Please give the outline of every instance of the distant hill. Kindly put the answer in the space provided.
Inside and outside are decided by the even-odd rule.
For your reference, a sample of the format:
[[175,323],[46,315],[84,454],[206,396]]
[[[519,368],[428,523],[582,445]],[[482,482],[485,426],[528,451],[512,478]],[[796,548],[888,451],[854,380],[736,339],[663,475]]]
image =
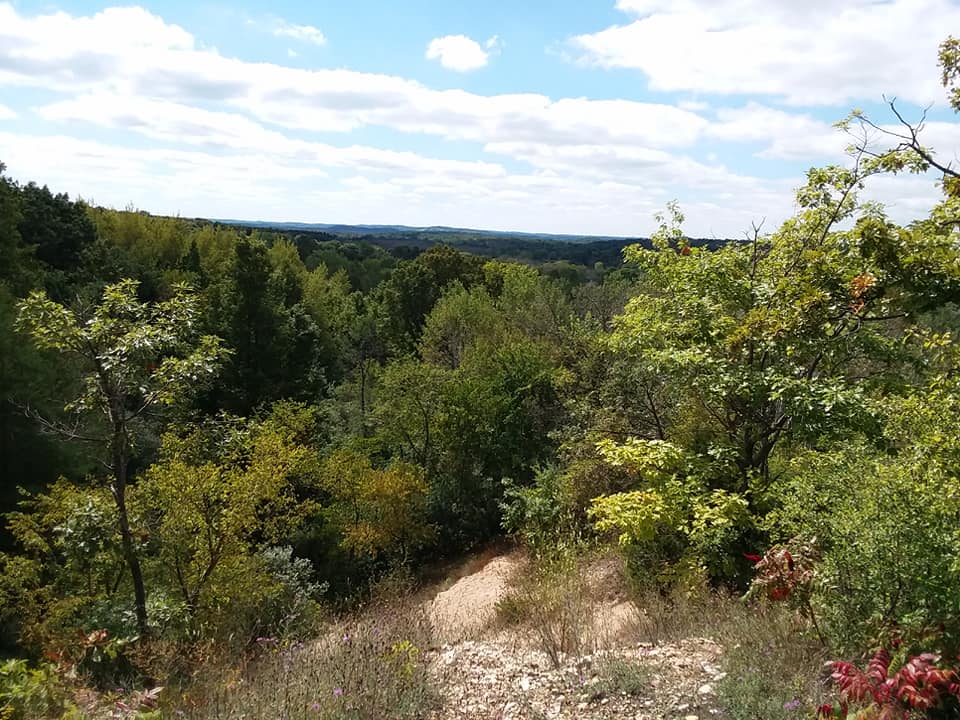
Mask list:
[[[650,238],[492,231],[441,226],[415,227],[399,225],[357,225],[287,222],[251,221],[221,219],[211,221],[231,226],[287,235],[304,251],[308,245],[332,241],[366,243],[380,247],[401,258],[411,258],[433,245],[446,244],[466,252],[492,258],[540,264],[566,262],[590,268],[599,263],[608,268],[621,265],[623,247],[638,243],[650,248]],[[690,239],[693,245],[715,248],[729,241],[717,239]]]
[[212,221],[228,225],[250,227],[284,231],[324,232],[341,236],[355,236],[374,235],[383,236],[399,234],[404,235],[447,235],[459,237],[474,236],[539,239],[575,243],[586,243],[602,241],[616,241],[637,242],[637,238],[630,238],[619,236],[600,236],[569,234],[536,233],[517,231],[502,231],[452,227],[446,226],[419,226],[363,224],[357,225],[318,223],[256,221],[247,221],[231,219],[212,219]]

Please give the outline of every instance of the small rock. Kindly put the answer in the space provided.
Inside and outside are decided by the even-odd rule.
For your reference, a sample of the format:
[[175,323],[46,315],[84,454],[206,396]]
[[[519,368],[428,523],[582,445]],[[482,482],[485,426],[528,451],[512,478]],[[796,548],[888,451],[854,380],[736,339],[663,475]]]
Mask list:
[[688,715],[684,717],[684,720],[699,720],[699,717],[696,715]]
[[703,684],[698,690],[698,695],[710,695],[714,693],[713,687],[709,684]]
[[526,692],[530,690],[531,686],[531,680],[525,676],[521,678],[519,683],[522,690]]

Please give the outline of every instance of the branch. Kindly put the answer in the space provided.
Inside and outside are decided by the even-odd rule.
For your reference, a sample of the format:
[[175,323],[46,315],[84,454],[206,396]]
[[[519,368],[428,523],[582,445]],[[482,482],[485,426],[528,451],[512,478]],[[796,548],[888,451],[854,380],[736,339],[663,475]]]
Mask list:
[[28,405],[21,405],[10,399],[11,404],[23,411],[24,415],[32,419],[41,427],[41,431],[48,434],[55,435],[70,440],[86,442],[102,443],[105,438],[87,435],[81,431],[81,425],[79,416],[75,417],[74,422],[71,424],[49,419],[40,414],[36,409]]
[[[929,151],[923,148],[919,141],[919,134],[923,131],[927,116],[929,106],[923,110],[920,121],[914,126],[905,119],[895,104],[897,98],[891,98],[887,103],[897,120],[906,130],[907,134],[901,134],[880,126],[863,116],[859,118],[863,123],[885,135],[897,138],[902,141],[894,151],[898,152],[908,150],[912,151],[930,166],[936,169],[946,176],[960,179],[960,172],[951,168],[949,164],[945,165],[938,162]],[[872,153],[867,153],[874,157],[883,157]]]

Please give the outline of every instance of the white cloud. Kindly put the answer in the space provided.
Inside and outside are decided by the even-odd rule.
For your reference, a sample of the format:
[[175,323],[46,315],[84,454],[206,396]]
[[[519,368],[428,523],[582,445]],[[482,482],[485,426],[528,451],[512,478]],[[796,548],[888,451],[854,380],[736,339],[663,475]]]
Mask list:
[[316,27],[309,25],[301,25],[293,24],[285,20],[280,19],[276,21],[275,25],[272,30],[273,35],[279,37],[286,37],[320,46],[325,45],[327,40],[324,34]]
[[482,46],[474,40],[464,35],[450,35],[432,39],[427,47],[426,59],[438,60],[443,67],[460,72],[464,72],[478,69],[487,65],[491,50],[496,46],[497,36],[491,38]]
[[34,111],[42,118],[72,126],[85,122],[112,129],[127,129],[159,142],[194,146],[210,153],[268,153],[282,162],[316,168],[348,168],[358,171],[396,175],[429,174],[471,179],[502,177],[506,173],[499,164],[487,162],[433,159],[409,152],[355,145],[340,147],[324,143],[290,138],[236,113],[213,111],[172,102],[105,94],[93,94],[37,107]]
[[15,111],[8,107],[0,103],[0,120],[15,119],[18,115]]
[[[69,93],[104,93],[191,103],[218,103],[248,112],[265,123],[316,132],[346,132],[371,124],[398,130],[480,142],[540,140],[558,144],[592,142],[639,145],[645,147],[676,147],[692,142],[708,123],[695,113],[665,104],[579,98],[554,99],[534,93],[481,95],[458,90],[437,91],[401,77],[344,70],[307,70],[266,63],[252,63],[224,56],[211,49],[200,49],[191,35],[141,10],[118,11],[130,26],[128,35],[139,39],[135,45],[115,40],[117,19],[115,11],[105,11],[89,18],[72,18],[64,14],[24,19],[8,4],[0,3],[0,84],[29,86]],[[59,46],[61,36],[68,37],[70,42]]]
[[711,107],[707,102],[687,99],[688,100],[681,100],[677,102],[677,107],[693,112],[702,112],[707,110]]
[[766,145],[757,155],[762,158],[785,160],[821,159],[827,157],[835,160],[841,157],[851,138],[826,123],[807,114],[787,112],[752,102],[741,107],[717,109],[716,120],[706,131],[707,136],[725,141],[738,142],[758,142]]
[[692,91],[707,94],[760,94],[808,105],[829,104],[844,105],[859,97],[877,101],[884,92],[923,105],[942,97],[936,70],[936,46],[952,28],[960,26],[960,5],[952,0],[851,0],[842,3],[828,0],[619,0],[617,8],[636,17],[632,22],[572,38],[573,47],[581,51],[584,60],[604,67],[637,69],[647,75],[652,89],[667,91]]
[[[681,105],[580,97],[554,98],[535,93],[481,95],[460,90],[435,90],[403,77],[346,70],[309,70],[226,57],[178,27],[138,8],[107,10],[87,18],[58,14],[26,18],[0,0],[0,86],[33,87],[55,96],[31,110],[52,129],[36,135],[0,134],[0,149],[16,178],[35,179],[121,207],[130,202],[149,210],[202,216],[345,222],[392,222],[419,225],[443,224],[520,230],[644,235],[653,229],[652,214],[674,196],[682,202],[693,235],[730,237],[766,215],[769,227],[794,212],[791,188],[801,179],[755,178],[727,166],[701,146],[747,147],[760,158],[795,159],[840,154],[845,140],[813,116],[756,103],[711,111],[697,98]],[[351,143],[351,130],[377,127],[475,143],[475,159],[447,159]],[[930,199],[922,184],[902,185],[896,180],[877,191],[898,199],[900,208],[919,208]],[[933,143],[960,142],[950,123],[930,124]],[[82,139],[85,124],[109,129],[110,144]],[[495,52],[500,42],[493,37],[483,53]],[[312,133],[326,133],[321,143]]]

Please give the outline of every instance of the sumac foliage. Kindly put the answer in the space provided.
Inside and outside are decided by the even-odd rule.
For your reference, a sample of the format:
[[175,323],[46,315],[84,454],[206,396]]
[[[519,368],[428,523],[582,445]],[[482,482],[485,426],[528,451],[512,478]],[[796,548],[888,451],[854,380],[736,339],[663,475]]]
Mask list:
[[879,649],[869,661],[865,670],[848,661],[835,661],[830,664],[832,671],[831,678],[838,684],[841,703],[837,707],[826,705],[820,707],[819,717],[849,717],[849,706],[860,707],[852,717],[861,719],[872,718],[879,720],[904,720],[918,713],[928,713],[960,698],[960,677],[954,668],[938,667],[939,655],[927,653],[911,657],[895,672],[891,671],[891,653],[885,649]]

